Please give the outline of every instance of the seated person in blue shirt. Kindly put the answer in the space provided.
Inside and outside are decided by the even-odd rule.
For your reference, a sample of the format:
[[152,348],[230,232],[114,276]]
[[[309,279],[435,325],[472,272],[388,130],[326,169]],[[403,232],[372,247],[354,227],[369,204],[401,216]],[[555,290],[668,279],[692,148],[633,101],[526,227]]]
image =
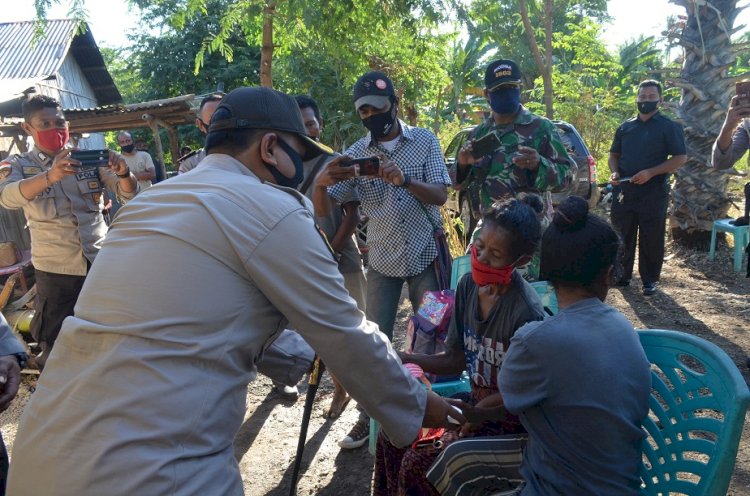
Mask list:
[[[636,333],[629,321],[618,311],[603,302],[614,279],[620,240],[608,223],[589,212],[587,202],[580,197],[568,197],[558,208],[542,239],[540,274],[554,285],[560,309],[558,314],[542,322],[530,322],[515,333],[499,374],[499,385],[505,407],[496,409],[499,419],[508,413],[518,415],[529,435],[520,470],[524,483],[517,493],[523,495],[638,495],[640,486],[641,444],[646,435],[640,424],[647,414],[650,391],[650,366]],[[454,458],[454,450],[470,451],[459,442],[449,447],[430,472],[430,478],[445,494],[467,494],[468,487],[462,483],[476,476],[466,459]],[[485,452],[505,453],[504,439],[498,438],[494,447],[484,445]],[[471,412],[465,409],[464,415],[471,422]],[[501,477],[498,470],[487,476]]]

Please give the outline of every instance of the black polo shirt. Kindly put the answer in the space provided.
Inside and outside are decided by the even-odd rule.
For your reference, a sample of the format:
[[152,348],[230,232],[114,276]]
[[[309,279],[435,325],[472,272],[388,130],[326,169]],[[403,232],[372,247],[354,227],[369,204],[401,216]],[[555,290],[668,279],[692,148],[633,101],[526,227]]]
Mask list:
[[[609,152],[620,154],[618,170],[620,177],[630,177],[642,170],[656,166],[666,161],[669,157],[686,154],[686,148],[684,134],[682,126],[658,112],[645,122],[637,116],[621,124],[617,130]],[[641,185],[634,185],[629,183],[622,183],[623,192],[631,191],[645,193],[655,190],[667,191],[665,186],[668,174],[653,177],[648,183]]]

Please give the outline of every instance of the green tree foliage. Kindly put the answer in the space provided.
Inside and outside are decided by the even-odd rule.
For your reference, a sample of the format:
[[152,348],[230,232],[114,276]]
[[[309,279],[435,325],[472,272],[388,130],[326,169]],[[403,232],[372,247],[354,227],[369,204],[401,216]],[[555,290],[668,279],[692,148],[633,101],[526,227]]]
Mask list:
[[142,8],[142,16],[147,25],[162,25],[161,33],[156,34],[146,30],[131,36],[133,55],[131,66],[147,84],[143,85],[139,98],[146,100],[177,96],[185,94],[204,94],[216,90],[218,85],[222,84],[229,89],[240,86],[258,84],[258,65],[260,60],[258,47],[251,44],[238,32],[227,39],[232,48],[231,63],[222,53],[214,52],[204,56],[202,69],[196,74],[194,70],[194,61],[201,50],[206,37],[220,29],[221,17],[229,3],[225,0],[208,0],[204,9],[196,10],[194,15],[175,22],[173,11],[180,9],[184,2],[176,0],[155,1],[137,0],[136,4]]
[[[567,121],[574,125],[582,135],[597,163],[600,177],[608,177],[607,158],[614,133],[619,124],[634,114],[632,89],[628,77],[624,81],[622,61],[609,53],[600,37],[601,28],[592,19],[570,16],[564,33],[559,33],[553,43],[554,57],[557,62],[553,74],[553,83],[555,90],[555,108],[556,118]],[[542,112],[540,78],[531,93],[529,107],[536,112]]]

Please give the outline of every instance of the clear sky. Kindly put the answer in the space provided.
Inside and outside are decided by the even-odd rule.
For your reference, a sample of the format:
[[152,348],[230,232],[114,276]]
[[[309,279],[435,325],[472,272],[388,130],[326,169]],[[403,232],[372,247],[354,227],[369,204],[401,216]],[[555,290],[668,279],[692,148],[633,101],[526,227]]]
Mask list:
[[[661,37],[661,33],[666,29],[668,16],[686,15],[686,10],[665,0],[608,0],[608,13],[614,19],[611,24],[604,26],[602,33],[605,42],[612,52],[622,43],[638,38],[641,34],[649,36]],[[744,24],[750,26],[750,10],[745,10],[740,13],[735,22],[735,27]],[[747,3],[741,1],[737,4],[741,6]]]
[[[662,32],[666,27],[666,18],[671,15],[685,14],[685,10],[665,0],[608,0],[608,10],[613,22],[603,27],[603,39],[612,51],[620,44],[643,35],[660,37]],[[86,0],[86,6],[89,12],[90,25],[95,39],[100,45],[116,48],[127,45],[127,33],[135,28],[140,21],[136,11],[131,12],[126,0]],[[0,22],[34,19],[35,13],[32,0],[13,0],[14,8],[5,8],[0,11]],[[65,18],[69,7],[69,0],[62,0],[60,5],[54,5],[50,11],[49,18]],[[739,15],[737,24],[742,23],[750,26],[750,8]]]
[[[131,12],[126,0],[86,0],[85,4],[88,12],[90,29],[98,45],[115,48],[128,45],[127,34],[133,31],[140,21],[137,14]],[[4,0],[7,2],[14,1],[13,8],[3,8],[0,12],[0,22],[6,22],[31,20],[35,18],[34,0]],[[57,19],[66,18],[69,8],[69,0],[62,0],[59,5],[54,5],[48,12],[48,19]]]

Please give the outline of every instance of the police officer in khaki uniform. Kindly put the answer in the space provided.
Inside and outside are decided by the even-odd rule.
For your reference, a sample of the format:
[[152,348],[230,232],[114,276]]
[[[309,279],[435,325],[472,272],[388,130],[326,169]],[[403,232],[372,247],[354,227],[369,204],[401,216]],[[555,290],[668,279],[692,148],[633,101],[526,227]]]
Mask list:
[[[121,209],[81,294],[75,315],[67,319],[48,367],[26,408],[14,442],[8,493],[17,496],[96,496],[165,495],[184,496],[243,495],[243,482],[232,442],[245,417],[248,382],[256,376],[256,365],[268,346],[288,323],[312,346],[349,392],[378,421],[395,446],[409,446],[423,426],[450,426],[449,417],[466,422],[446,401],[423,387],[404,367],[385,336],[364,318],[347,292],[337,263],[317,230],[308,199],[294,189],[304,178],[304,161],[326,152],[308,137],[295,99],[268,88],[244,88],[228,93],[212,118],[206,143],[207,157],[196,169],[150,189]],[[180,271],[168,262],[172,259],[181,261]],[[135,288],[123,295],[118,287]]]
[[35,146],[31,151],[10,157],[0,164],[0,206],[9,209],[23,209],[30,229],[32,260],[35,270],[37,290],[36,312],[31,327],[32,334],[39,343],[42,350],[36,361],[42,369],[59,331],[63,320],[73,312],[76,301],[89,268],[101,246],[107,229],[102,213],[102,190],[104,186],[115,192],[122,202],[134,197],[138,190],[137,181],[120,155],[110,151],[108,165],[96,168],[82,168],[81,163],[70,156],[71,150],[65,148],[69,139],[68,126],[59,103],[50,97],[38,95],[23,103],[24,122],[21,126],[34,140]]

